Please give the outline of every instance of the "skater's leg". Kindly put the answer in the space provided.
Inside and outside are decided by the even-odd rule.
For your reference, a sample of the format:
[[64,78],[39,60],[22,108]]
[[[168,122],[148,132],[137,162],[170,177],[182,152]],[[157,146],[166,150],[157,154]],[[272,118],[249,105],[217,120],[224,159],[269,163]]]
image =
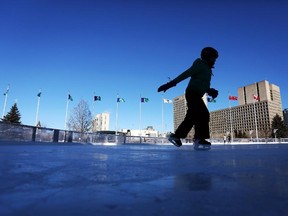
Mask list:
[[192,109],[189,109],[188,107],[186,115],[184,119],[181,124],[180,124],[175,132],[175,136],[179,137],[180,138],[186,138],[188,134],[192,128],[194,124],[193,119],[193,113]]
[[185,93],[186,100],[188,109],[185,117],[182,123],[180,124],[175,132],[175,136],[179,137],[180,138],[186,138],[188,134],[192,128],[194,126],[196,117],[201,113],[198,112],[202,110],[199,109],[199,103],[200,105],[203,101],[202,98],[199,94],[190,91]]
[[209,112],[204,102],[199,106],[200,111],[198,117],[195,121],[195,126],[194,145],[194,149],[197,150],[209,150],[211,147],[211,143],[206,140],[206,139],[210,138],[209,125]]
[[209,125],[209,121],[210,115],[209,117],[209,112],[204,102],[202,101],[203,102],[199,104],[199,114],[196,116],[195,121],[195,133],[194,138],[197,139],[209,139],[210,137]]

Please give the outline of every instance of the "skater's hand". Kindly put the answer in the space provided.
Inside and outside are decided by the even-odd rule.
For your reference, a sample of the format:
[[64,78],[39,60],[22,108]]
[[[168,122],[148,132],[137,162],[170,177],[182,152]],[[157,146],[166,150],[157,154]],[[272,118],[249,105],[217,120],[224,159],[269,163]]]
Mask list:
[[215,88],[210,88],[207,93],[209,93],[207,94],[213,98],[213,99],[217,97],[218,95],[218,90],[214,89]]
[[167,83],[163,85],[162,85],[158,88],[158,92],[164,91],[165,93],[166,91],[167,90],[172,87],[176,86],[176,83],[173,81],[171,81]]

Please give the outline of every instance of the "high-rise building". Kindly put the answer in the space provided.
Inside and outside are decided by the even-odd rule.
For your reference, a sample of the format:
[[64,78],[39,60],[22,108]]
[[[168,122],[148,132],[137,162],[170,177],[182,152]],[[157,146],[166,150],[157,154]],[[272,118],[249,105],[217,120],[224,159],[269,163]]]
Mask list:
[[100,131],[105,131],[109,130],[110,114],[106,112],[105,113],[97,114],[95,118],[92,122],[92,130],[93,132]]
[[280,94],[280,88],[277,86],[273,84],[269,84],[269,82],[265,80],[264,81],[258,82],[253,84],[238,88],[238,97],[239,105],[243,105],[250,104],[255,102],[255,98],[258,101],[270,101],[274,102],[276,106],[274,107],[276,112],[281,112],[282,110],[282,104]]
[[[211,137],[217,137],[219,138],[224,136],[224,134],[230,133],[234,138],[237,133],[246,134],[247,137],[253,136],[264,137],[269,136],[271,132],[271,123],[276,114],[277,114],[283,119],[282,105],[279,87],[265,80],[253,84],[238,88],[238,101],[239,105],[234,107],[224,109],[210,112],[210,129]],[[174,98],[174,129],[176,129],[185,117],[186,113],[186,106],[185,95]],[[193,137],[193,131],[190,131],[188,137]]]

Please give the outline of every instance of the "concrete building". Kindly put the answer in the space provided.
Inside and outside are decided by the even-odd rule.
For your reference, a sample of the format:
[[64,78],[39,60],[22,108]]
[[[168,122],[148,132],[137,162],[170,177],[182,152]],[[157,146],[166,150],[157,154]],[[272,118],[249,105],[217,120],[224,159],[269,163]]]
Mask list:
[[[265,80],[253,84],[238,88],[238,101],[239,105],[234,107],[224,109],[210,112],[210,127],[211,137],[220,138],[229,133],[235,138],[235,132],[244,134],[248,137],[267,137],[271,131],[271,123],[276,114],[277,114],[283,119],[282,105],[279,87]],[[184,118],[186,113],[186,106],[185,95],[174,98],[174,129],[176,129]],[[193,137],[193,130],[189,133],[188,138]],[[257,100],[253,99],[257,97]]]
[[109,130],[110,118],[110,114],[106,112],[105,113],[97,114],[95,118],[92,122],[92,130],[93,132],[100,131],[107,131]]

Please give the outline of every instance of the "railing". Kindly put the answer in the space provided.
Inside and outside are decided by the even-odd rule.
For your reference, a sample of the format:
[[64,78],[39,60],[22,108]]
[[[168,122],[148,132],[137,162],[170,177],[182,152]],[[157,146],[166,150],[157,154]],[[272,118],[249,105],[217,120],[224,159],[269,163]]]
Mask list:
[[88,133],[81,133],[73,131],[62,130],[49,128],[36,127],[24,125],[15,124],[11,124],[0,122],[0,141],[18,141],[27,142],[31,141],[40,142],[64,142],[97,143],[102,143],[109,142],[113,143],[122,142],[123,144],[123,138],[117,136],[117,141],[115,135],[106,134]]
[[[102,144],[143,144],[164,144],[169,143],[166,137],[151,137],[131,136],[127,136],[124,134],[117,135],[113,134],[85,133],[81,133],[79,132],[47,128],[28,126],[26,125],[12,124],[0,122],[0,141],[39,142],[46,142],[79,143]],[[276,138],[259,138],[257,142],[266,143],[274,143],[272,142],[288,143],[288,138],[274,139]],[[256,139],[249,139],[234,139],[232,143],[256,143]],[[214,138],[210,140],[213,143],[224,143],[222,139],[218,138]],[[193,143],[192,139],[185,139],[181,142],[189,144]]]

